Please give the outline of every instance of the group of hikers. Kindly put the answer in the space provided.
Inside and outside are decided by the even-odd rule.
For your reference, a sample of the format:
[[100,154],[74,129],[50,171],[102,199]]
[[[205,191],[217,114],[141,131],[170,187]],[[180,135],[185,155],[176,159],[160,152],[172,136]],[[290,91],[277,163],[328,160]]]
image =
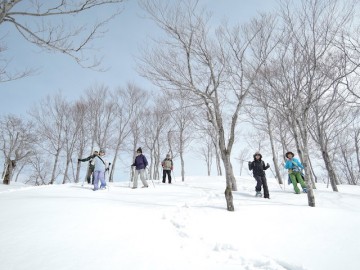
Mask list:
[[[89,161],[88,172],[87,170],[86,179],[88,183],[94,185],[93,191],[100,189],[106,189],[105,173],[108,171],[111,164],[104,159],[105,151],[101,148],[100,151],[95,150],[89,157],[82,159],[78,159],[79,162],[84,162]],[[253,155],[254,160],[248,162],[249,170],[253,170],[253,175],[256,181],[255,196],[270,199],[270,196],[265,171],[270,167],[269,163],[265,164],[259,151]],[[288,170],[289,180],[293,185],[295,193],[300,195],[300,190],[297,183],[299,183],[304,193],[308,192],[304,181],[302,171],[304,168],[300,161],[294,157],[294,153],[290,152],[285,153],[286,160],[284,167]],[[144,188],[148,188],[149,186],[145,176],[146,172],[145,172],[148,162],[145,156],[143,154],[140,146],[136,151],[136,156],[132,165],[130,165],[135,168],[132,190],[138,188],[138,179],[139,175]],[[168,178],[168,182],[170,185],[172,180],[171,176],[171,172],[173,169],[173,162],[169,154],[167,154],[165,159],[161,163],[163,170],[163,174],[162,183],[166,183],[166,177]],[[261,193],[262,189],[264,194]]]
[[[264,198],[270,199],[270,196],[266,177],[265,172],[270,166],[268,162],[265,166],[265,162],[262,159],[260,152],[256,152],[253,156],[254,160],[248,162],[249,170],[253,170],[253,175],[257,183],[255,189],[256,192],[255,197],[262,197],[262,192],[261,194],[262,188],[264,193]],[[293,184],[294,190],[296,194],[300,194],[300,190],[297,183],[299,183],[304,193],[307,193],[307,189],[303,177],[302,171],[304,168],[300,161],[294,157],[294,152],[287,152],[285,155],[286,161],[284,166],[288,171],[289,181]]]
[[[86,158],[82,159],[78,159],[78,162],[84,162],[89,161],[89,164],[86,176],[87,183],[94,185],[93,190],[95,191],[99,189],[106,189],[105,173],[108,171],[111,164],[104,158],[105,152],[102,148],[100,151],[95,150],[92,155]],[[140,146],[136,151],[136,156],[134,161],[132,165],[135,169],[133,180],[133,184],[132,189],[136,189],[138,184],[138,178],[139,174],[144,188],[148,188],[148,184],[145,176],[145,172],[148,162],[145,156],[143,154]],[[165,159],[161,163],[163,170],[163,178],[162,183],[166,183],[166,177],[167,175],[169,185],[171,182],[171,172],[173,169],[173,162],[168,153]],[[100,181],[100,187],[98,186]]]

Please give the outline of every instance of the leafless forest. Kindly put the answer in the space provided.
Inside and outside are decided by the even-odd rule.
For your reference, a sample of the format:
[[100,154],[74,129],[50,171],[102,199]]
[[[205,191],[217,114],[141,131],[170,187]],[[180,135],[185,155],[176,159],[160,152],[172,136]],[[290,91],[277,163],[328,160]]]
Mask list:
[[142,0],[141,7],[163,32],[162,39],[156,39],[137,56],[138,72],[154,84],[158,90],[145,89],[132,83],[119,82],[119,89],[110,89],[105,85],[94,85],[84,90],[82,97],[77,100],[66,100],[60,93],[52,94],[30,110],[27,116],[0,115],[1,150],[4,160],[15,160],[17,164],[11,180],[16,182],[22,171],[28,171],[26,182],[38,185],[59,182],[63,183],[78,182],[80,166],[76,159],[89,155],[94,147],[105,148],[113,157],[109,180],[116,180],[114,173],[117,167],[130,165],[123,157],[132,155],[139,145],[146,149],[150,162],[150,174],[153,179],[159,179],[160,162],[166,153],[171,153],[181,170],[181,178],[185,181],[185,169],[187,165],[184,155],[189,151],[196,151],[203,161],[204,173],[211,173],[211,168],[216,168],[217,175],[225,175],[227,209],[233,212],[232,194],[237,188],[232,162],[240,162],[240,169],[257,149],[272,158],[271,169],[280,184],[285,181],[283,173],[284,152],[293,151],[304,165],[307,178],[309,206],[315,206],[314,190],[318,181],[328,182],[336,193],[338,184],[358,185],[360,181],[360,123],[359,119],[360,99],[359,79],[360,51],[359,1],[318,0],[280,1],[275,12],[261,14],[244,24],[232,26],[225,22],[215,26],[208,11],[202,8],[197,1],[178,1]]

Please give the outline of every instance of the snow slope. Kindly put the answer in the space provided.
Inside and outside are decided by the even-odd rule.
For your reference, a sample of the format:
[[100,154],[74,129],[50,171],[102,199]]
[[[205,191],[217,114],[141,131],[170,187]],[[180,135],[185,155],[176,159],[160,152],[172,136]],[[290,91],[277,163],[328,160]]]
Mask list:
[[335,193],[320,183],[316,192],[316,208],[308,207],[306,194],[295,195],[289,185],[283,190],[273,179],[269,179],[270,200],[254,197],[255,182],[251,177],[237,178],[238,190],[234,195],[235,212],[227,212],[224,195],[225,183],[224,177],[188,177],[184,183],[163,184],[156,182],[147,189],[130,189],[125,182],[112,184],[109,190],[92,191],[91,187],[74,184],[34,187],[20,185],[0,186],[0,270],[61,270],[84,269],[88,270],[143,269],[165,270],[182,269],[259,269],[278,270],[283,269],[336,270],[340,269],[351,270],[360,269],[360,214],[360,186],[339,186],[340,193]]

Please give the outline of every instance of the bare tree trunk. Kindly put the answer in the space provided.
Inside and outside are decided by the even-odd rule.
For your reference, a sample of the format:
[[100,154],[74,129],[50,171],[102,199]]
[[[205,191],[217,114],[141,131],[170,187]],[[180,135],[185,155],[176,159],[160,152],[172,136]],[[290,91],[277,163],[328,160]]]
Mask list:
[[6,168],[4,174],[3,180],[3,184],[9,185],[11,181],[13,173],[13,170],[16,164],[15,160],[8,159],[7,162]]
[[[311,159],[309,159],[309,164],[311,171],[311,172],[313,176],[316,184],[317,183],[318,183],[316,174],[315,174],[312,164]],[[314,184],[313,188],[316,189],[316,187]]]
[[360,137],[360,129],[357,129],[355,132],[354,141],[355,139],[355,146],[357,162],[358,167],[358,171],[360,171],[360,149],[359,145]]
[[179,150],[181,165],[181,177],[183,183],[185,181],[185,177],[184,160],[184,145],[183,134],[183,130],[180,130],[180,135],[179,146]]
[[269,116],[269,114],[268,107],[265,107],[266,111],[266,116],[267,120],[268,128],[267,127],[270,142],[273,159],[273,161],[275,169],[276,177],[278,180],[278,182],[280,185],[284,183],[283,182],[278,164],[278,159],[277,154],[275,150],[275,145],[274,141],[272,128],[271,123]]
[[21,172],[26,165],[26,163],[22,163],[20,167],[19,167],[17,163],[17,167],[18,167],[14,182],[17,182],[18,180],[18,178]]
[[221,161],[219,150],[218,144],[215,142],[214,141],[215,153],[216,162],[217,174],[218,176],[222,176],[222,169],[220,159]]
[[117,159],[118,153],[119,155],[120,150],[116,151],[115,152],[114,157],[112,161],[111,168],[109,175],[109,182],[113,182],[114,173]]
[[51,180],[49,184],[54,184],[55,180],[57,167],[60,153],[60,149],[57,149],[55,156],[55,159],[52,172],[51,179]]
[[[300,144],[297,143],[299,155],[303,157],[302,161],[304,166],[305,171],[305,175],[310,176],[312,176],[309,169],[308,162],[309,158],[308,147],[308,143],[307,128],[306,130],[307,124],[305,119],[308,119],[305,117],[303,117],[303,121],[301,124],[299,120],[296,121],[299,126],[301,139],[302,139],[303,153],[300,148]],[[311,207],[315,207],[315,198],[313,190],[314,183],[310,184],[309,182],[309,178],[312,179],[312,177],[305,177],[305,181],[307,185],[307,189],[308,205]],[[298,138],[296,131],[296,137]]]
[[71,160],[68,156],[66,163],[64,174],[62,184],[65,184],[67,179],[68,179],[68,175],[69,165],[71,161]]
[[326,148],[322,148],[321,146],[321,151],[325,166],[328,172],[328,176],[330,180],[330,181],[333,191],[338,192],[337,183],[337,177],[335,172],[328,152]]
[[226,181],[225,198],[226,198],[227,208],[228,211],[233,211],[235,210],[233,202],[233,194],[232,196],[233,185],[235,178],[233,174],[233,172],[230,160],[230,156],[223,155],[223,162],[225,167]]

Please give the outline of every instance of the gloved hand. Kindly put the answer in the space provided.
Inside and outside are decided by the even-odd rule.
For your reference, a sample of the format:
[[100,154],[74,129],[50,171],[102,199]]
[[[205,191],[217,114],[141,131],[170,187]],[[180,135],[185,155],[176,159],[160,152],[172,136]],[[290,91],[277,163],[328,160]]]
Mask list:
[[78,162],[81,162],[81,159],[78,159]]
[[270,165],[271,164],[267,163],[267,166],[270,167]]

